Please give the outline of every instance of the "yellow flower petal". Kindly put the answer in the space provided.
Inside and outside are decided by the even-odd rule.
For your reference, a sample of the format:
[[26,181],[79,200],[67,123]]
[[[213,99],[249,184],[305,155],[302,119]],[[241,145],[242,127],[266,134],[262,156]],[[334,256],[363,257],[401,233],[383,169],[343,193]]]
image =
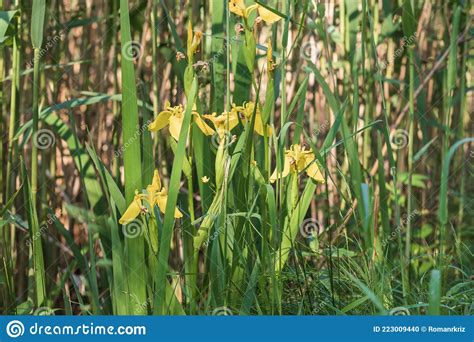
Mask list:
[[244,0],[233,0],[229,1],[229,10],[233,13],[239,16],[244,16],[244,12],[246,7],[245,4]]
[[280,16],[271,11],[267,9],[262,6],[258,6],[258,12],[260,17],[268,24],[272,24],[280,20],[281,18]]
[[171,116],[169,119],[169,128],[171,136],[177,141],[179,140],[179,137],[183,120],[183,117]]
[[236,113],[231,111],[230,113],[227,113],[221,116],[222,119],[220,123],[225,130],[229,132],[233,130],[234,128],[238,126],[239,122],[239,117]]
[[287,177],[290,172],[291,166],[291,164],[292,158],[285,154],[284,166],[283,171],[279,175],[276,168],[270,178],[271,183],[275,182],[278,178],[282,178]]
[[[259,108],[255,109],[255,103],[251,102],[243,103],[243,106],[237,106],[233,104],[232,112],[238,122],[238,113],[243,114],[241,118],[244,125],[248,124],[251,120],[255,110],[255,122],[254,127],[255,132],[264,137],[264,132],[263,123],[260,110]],[[272,133],[271,127],[267,125],[267,134],[269,137]]]
[[214,134],[215,132],[212,128],[203,121],[198,113],[193,113],[194,121],[196,124],[205,135],[210,136]]
[[309,157],[311,161],[307,162],[307,157],[305,154],[301,153],[295,159],[295,165],[297,172],[301,172],[301,171],[305,170],[306,166],[311,163],[312,160],[314,160],[314,155],[311,154]]
[[202,115],[202,117],[208,120],[209,120],[214,123],[217,118],[216,115],[215,111],[214,113],[210,114],[206,114]]
[[201,178],[201,181],[204,183],[208,183],[210,179],[208,178],[210,177],[204,176]]
[[147,187],[147,191],[146,200],[149,204],[153,212],[154,208],[153,208],[155,201],[156,203],[157,192],[155,191],[154,190],[152,185],[148,185]]
[[230,131],[237,126],[238,126],[239,122],[238,116],[237,113],[231,111],[231,112],[224,116],[225,120],[224,119],[223,125],[226,130]]
[[158,206],[161,212],[164,214],[166,209],[167,197],[163,196],[158,196],[156,199],[156,203]]
[[237,114],[235,111],[231,111],[231,113],[224,113],[218,116],[214,113],[211,115],[203,115],[204,118],[210,120],[213,124],[220,138],[223,138],[226,133],[229,132],[237,126],[239,122]]
[[[234,102],[232,105],[232,111],[237,112],[241,112],[245,114],[246,116],[246,108],[243,106],[237,106]],[[253,112],[253,109],[252,110]]]
[[180,211],[179,209],[175,208],[175,210],[174,217],[177,218],[182,218],[183,216],[183,215]]
[[[163,214],[165,214],[166,209],[167,199],[166,191],[163,191],[160,195],[159,193],[156,199],[156,203]],[[180,209],[175,208],[174,218],[180,218],[184,215],[178,210]]]
[[135,195],[135,197],[125,212],[119,220],[119,223],[123,225],[128,223],[132,221],[141,213],[142,203],[139,195]]
[[167,111],[164,111],[160,112],[153,122],[148,126],[148,129],[153,132],[159,131],[160,130],[165,127],[169,124],[169,120],[172,114],[171,112],[166,110]]
[[218,126],[227,132],[229,132],[238,126],[239,122],[238,115],[235,113],[231,113],[223,115],[219,116],[220,120],[221,121],[217,122]]
[[152,182],[150,186],[149,186],[151,190],[156,191],[160,191],[161,189],[161,180],[159,175],[159,171],[158,170],[154,170],[154,174]]
[[316,181],[321,183],[325,183],[325,179],[317,164],[315,160],[313,160],[306,169],[306,172],[308,176],[312,178]]
[[[264,136],[263,122],[260,114],[257,112],[255,120],[254,129],[256,133],[262,136]],[[269,136],[272,134],[272,130],[270,126],[267,125],[267,136]]]

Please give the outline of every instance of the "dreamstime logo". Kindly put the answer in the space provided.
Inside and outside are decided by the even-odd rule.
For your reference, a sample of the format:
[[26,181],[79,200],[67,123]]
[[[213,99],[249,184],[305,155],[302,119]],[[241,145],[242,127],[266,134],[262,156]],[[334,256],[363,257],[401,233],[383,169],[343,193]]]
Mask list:
[[313,135],[317,137],[321,134],[325,132],[329,129],[329,122],[330,121],[326,120],[318,128],[313,131]]
[[399,316],[410,315],[410,311],[407,308],[403,307],[395,307],[389,311],[389,315],[394,316]]
[[55,138],[54,134],[51,130],[47,129],[40,129],[34,134],[33,139],[33,143],[37,148],[42,150],[47,149],[54,145],[55,143]]
[[307,42],[302,44],[300,51],[300,57],[307,61],[310,61],[314,63],[319,57],[321,52],[320,49],[315,41],[309,41]]
[[315,315],[316,315],[321,312],[326,305],[327,304],[323,301],[321,301],[321,302],[317,304],[313,307],[312,314]]
[[390,242],[394,240],[402,231],[408,223],[412,223],[415,221],[417,217],[421,215],[419,211],[415,209],[414,211],[409,214],[410,215],[404,214],[404,215],[401,220],[400,223],[392,233],[386,238],[382,241],[382,246],[384,247]]
[[322,229],[323,227],[318,220],[313,218],[309,218],[309,219],[304,220],[300,226],[300,232],[303,237],[308,238],[313,238],[317,236]]
[[204,246],[207,247],[208,247],[211,242],[218,238],[222,231],[227,227],[233,227],[233,222],[231,218],[229,217],[227,217],[225,224],[221,226],[213,232],[213,234],[209,236],[209,238],[204,242]]
[[124,236],[128,238],[132,238],[132,239],[142,235],[143,233],[143,226],[141,221],[137,219],[132,221],[131,222],[124,225],[123,225],[122,229]]
[[396,129],[390,133],[390,142],[394,150],[398,150],[403,148],[407,146],[409,139],[409,135],[407,131],[403,129]]
[[138,313],[142,312],[147,310],[149,303],[150,305],[153,301],[153,298],[149,297],[143,302],[139,304],[136,308],[135,312]]
[[233,314],[232,310],[229,308],[224,306],[222,307],[215,308],[212,312],[212,315],[215,316],[232,316]]
[[8,323],[6,327],[6,332],[8,336],[12,338],[16,338],[23,335],[25,330],[23,323],[17,320],[13,320]]
[[132,137],[131,137],[125,142],[123,144],[118,150],[116,150],[114,154],[116,158],[120,157],[130,145],[140,137],[143,133],[147,131],[149,124],[153,121],[149,120],[148,121],[138,128],[137,129]]
[[67,32],[67,28],[64,29],[60,31],[45,43],[43,48],[40,49],[39,54],[27,63],[26,64],[26,68],[32,68],[34,67],[34,63],[39,61],[47,52],[49,50],[55,46],[62,38]]
[[394,53],[391,57],[386,60],[381,61],[376,67],[377,71],[381,71],[387,68],[387,66],[395,61],[395,59],[399,58],[402,54],[406,47],[413,44],[416,38],[416,31],[414,34],[407,38],[408,37],[403,37],[403,40],[401,45]]
[[47,219],[45,224],[41,225],[39,231],[38,231],[25,241],[26,246],[30,247],[34,241],[35,241],[39,238],[48,230],[48,226],[52,225],[59,218],[55,215],[52,215],[48,213],[47,215]]
[[142,47],[140,43],[134,41],[130,41],[126,43],[125,43],[122,48],[122,53],[123,57],[127,60],[132,61],[136,60],[140,58],[142,54]]
[[[219,58],[226,52],[228,48],[229,42],[226,38],[222,47],[219,51],[218,51],[207,61],[201,61],[197,63],[194,64],[193,67],[197,67],[200,66],[204,69],[208,69],[210,65],[211,65],[219,61]],[[232,36],[230,40],[234,42],[238,41],[240,36],[241,31],[238,27],[238,25],[236,25],[235,32],[236,30],[236,35]]]

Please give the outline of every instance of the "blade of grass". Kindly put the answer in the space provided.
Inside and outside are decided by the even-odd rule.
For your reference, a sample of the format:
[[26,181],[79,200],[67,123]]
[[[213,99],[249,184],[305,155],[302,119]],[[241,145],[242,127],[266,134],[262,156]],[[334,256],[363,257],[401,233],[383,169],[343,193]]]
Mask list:
[[[140,140],[134,138],[139,125],[135,74],[132,60],[124,52],[128,45],[132,43],[130,28],[129,5],[128,0],[120,0],[120,12],[122,57],[121,61],[122,77],[122,143],[128,143],[128,147],[124,151],[125,196],[127,204],[132,203],[136,190],[142,190],[142,180]],[[130,291],[139,303],[143,303],[147,301],[146,288],[145,248],[143,235],[126,239],[126,253],[128,260],[128,268],[134,271],[128,274],[128,281]],[[130,307],[129,314],[143,314],[147,311],[141,306]]]
[[22,170],[22,176],[24,184],[23,188],[24,192],[24,201],[28,219],[28,224],[31,242],[30,247],[30,254],[32,259],[33,271],[32,279],[33,277],[34,295],[34,302],[36,307],[40,307],[45,304],[46,296],[46,284],[43,252],[42,239],[36,237],[41,236],[36,209],[32,200],[32,192],[25,165],[22,160],[21,164]]
[[441,272],[438,270],[431,270],[431,276],[429,286],[429,298],[428,315],[440,315],[441,292]]
[[[33,99],[32,109],[33,113],[33,127],[32,131],[34,139],[33,139],[31,163],[31,188],[27,187],[30,191],[29,214],[29,224],[32,240],[39,232],[39,226],[37,212],[38,172],[38,148],[36,140],[36,134],[38,133],[39,119],[39,103],[40,81],[39,69],[40,61],[40,51],[43,39],[43,31],[45,11],[45,0],[33,0],[31,28],[31,37],[34,53]],[[44,265],[42,243],[42,239],[34,239],[33,246],[31,250],[33,257],[34,281],[36,290],[36,304],[38,308],[45,303],[46,293],[45,272]]]
[[[412,183],[413,162],[414,130],[415,108],[414,110],[415,102],[414,90],[415,84],[415,54],[414,45],[408,46],[409,80],[409,114],[408,119],[409,123],[408,144],[408,176],[407,199],[407,212],[409,216],[412,212],[413,208]],[[414,17],[414,12],[411,6],[410,0],[404,0],[403,7],[402,21],[404,34],[407,39],[415,34],[416,21]],[[405,249],[405,259],[408,265],[411,255],[411,220],[408,220],[406,228]],[[409,272],[406,273],[406,279],[409,283]]]

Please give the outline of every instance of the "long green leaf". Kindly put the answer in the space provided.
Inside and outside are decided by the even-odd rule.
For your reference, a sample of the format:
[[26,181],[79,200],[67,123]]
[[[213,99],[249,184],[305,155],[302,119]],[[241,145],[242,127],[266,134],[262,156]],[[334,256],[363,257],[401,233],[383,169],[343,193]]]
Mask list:
[[[120,0],[120,13],[122,56],[121,60],[122,76],[122,142],[128,146],[123,150],[125,185],[125,197],[128,205],[132,202],[134,198],[135,191],[142,189],[142,180],[140,139],[135,139],[139,126],[137,95],[135,74],[133,62],[126,50],[132,42],[130,28],[130,22],[128,4],[128,0]],[[128,278],[130,291],[139,303],[143,303],[147,301],[146,290],[146,282],[145,253],[144,236],[138,236],[136,237],[127,239],[128,266],[131,271]],[[130,314],[142,314],[146,312],[143,306],[138,305],[130,308]]]
[[41,49],[43,38],[44,24],[46,5],[46,0],[33,0],[32,14],[31,27],[31,36],[32,44],[34,49]]
[[19,10],[14,10],[10,11],[0,11],[0,44],[4,43],[8,38],[7,34],[11,24],[12,20],[19,14]]
[[31,200],[31,192],[30,183],[28,178],[25,164],[22,161],[21,165],[22,169],[22,176],[24,184],[23,188],[24,194],[24,201],[27,214],[30,235],[30,239],[32,242],[30,245],[31,253],[33,261],[33,279],[34,285],[35,303],[38,308],[45,304],[46,296],[46,284],[44,262],[43,250],[40,230],[36,208]]
[[431,275],[429,286],[429,300],[428,315],[440,315],[441,291],[441,272],[438,270],[432,270]]

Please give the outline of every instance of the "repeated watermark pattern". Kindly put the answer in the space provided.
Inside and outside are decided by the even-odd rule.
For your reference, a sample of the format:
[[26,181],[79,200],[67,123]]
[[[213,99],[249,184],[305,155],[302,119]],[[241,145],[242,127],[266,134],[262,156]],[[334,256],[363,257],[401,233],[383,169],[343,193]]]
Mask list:
[[134,61],[138,60],[141,56],[143,52],[142,46],[140,43],[133,41],[129,41],[122,46],[122,54],[123,58],[130,61]]
[[320,313],[325,307],[327,305],[326,302],[322,301],[313,306],[312,315],[316,315]]
[[394,129],[390,134],[390,141],[393,150],[397,150],[405,148],[408,144],[409,140],[409,134],[407,130],[401,129]]
[[35,241],[43,235],[48,230],[48,226],[52,225],[59,218],[55,215],[52,215],[48,212],[47,217],[45,224],[41,225],[38,231],[29,238],[27,239],[25,243],[27,247],[30,247],[33,243]]
[[384,61],[381,61],[377,66],[377,71],[380,71],[386,69],[389,64],[391,64],[398,58],[402,55],[407,46],[409,46],[413,44],[416,38],[416,31],[414,34],[407,38],[405,36],[400,47],[395,51],[393,55],[392,55]]
[[317,219],[311,218],[309,218],[304,220],[300,226],[299,230],[302,236],[306,238],[314,238],[318,236],[318,234],[324,230],[323,226]]
[[401,233],[408,223],[413,223],[416,219],[416,218],[422,214],[416,209],[407,216],[402,218],[400,223],[392,233],[386,238],[382,241],[382,246],[384,247],[389,243],[395,239]]
[[67,28],[64,28],[47,41],[40,50],[38,55],[33,58],[33,59],[26,63],[26,68],[33,68],[35,62],[36,62],[42,59],[50,49],[51,49],[60,41],[61,41],[67,30]]
[[229,308],[225,306],[221,306],[223,307],[218,307],[213,310],[212,313],[213,316],[231,316],[233,315],[233,311]]
[[122,226],[122,231],[125,237],[132,239],[143,235],[144,231],[143,223],[140,219],[136,219]]
[[405,307],[395,307],[389,311],[389,315],[394,316],[403,316],[410,315],[410,311]]
[[232,219],[229,217],[227,217],[226,222],[224,225],[222,225],[214,231],[204,243],[204,246],[208,247],[210,243],[219,237],[220,233],[224,231],[225,227],[232,226],[233,224]]
[[[224,38],[224,43],[221,49],[218,50],[209,60],[205,61],[200,61],[194,64],[193,67],[200,67],[205,70],[209,68],[212,64],[216,63],[223,54],[227,51],[229,43],[229,40],[225,39]],[[231,42],[235,42],[239,40],[240,36],[240,35],[243,30],[241,27],[241,24],[236,24],[235,29],[236,35],[232,36],[230,40]]]
[[134,135],[121,145],[119,149],[115,151],[115,153],[114,154],[116,158],[119,158],[131,144],[137,140],[145,131],[147,131],[149,124],[153,121],[149,120],[138,129],[135,131]]
[[325,120],[317,129],[313,130],[313,134],[316,138],[317,137],[322,134],[323,134],[329,130],[330,124],[328,120]]
[[147,310],[148,306],[152,303],[153,299],[150,297],[143,302],[138,305],[136,309],[136,312],[143,312]]
[[305,60],[314,63],[317,61],[321,53],[321,51],[316,41],[310,40],[310,41],[303,43],[300,50],[300,57]]
[[56,140],[53,131],[52,131],[48,129],[39,129],[33,136],[33,143],[38,149],[43,150],[48,149],[55,145]]

